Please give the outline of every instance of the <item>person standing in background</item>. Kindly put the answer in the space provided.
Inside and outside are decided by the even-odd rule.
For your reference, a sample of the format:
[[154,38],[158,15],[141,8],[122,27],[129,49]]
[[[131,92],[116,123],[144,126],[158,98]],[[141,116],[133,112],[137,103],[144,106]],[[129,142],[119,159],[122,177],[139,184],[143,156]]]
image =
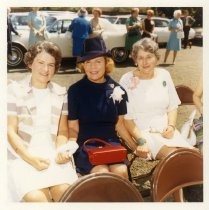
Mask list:
[[165,56],[164,59],[164,63],[166,63],[168,56],[171,50],[174,51],[173,54],[173,60],[172,64],[174,65],[175,64],[175,60],[177,55],[177,52],[181,50],[181,38],[176,35],[180,32],[183,32],[183,23],[180,17],[181,17],[181,10],[175,10],[173,15],[174,17],[169,23],[169,29],[170,33],[166,48]]
[[44,33],[44,32],[46,29],[46,22],[45,18],[39,10],[41,8],[37,7],[32,7],[32,11],[28,13],[28,25],[30,29],[29,40],[28,45],[29,47],[34,44],[38,41],[42,41],[45,40]]
[[12,54],[12,33],[11,35],[12,31],[15,35],[19,35],[19,34],[14,28],[12,24],[11,17],[10,19],[9,13],[11,12],[11,8],[7,8],[7,54],[10,59],[13,59]]
[[89,35],[92,34],[92,28],[90,22],[84,17],[86,17],[88,13],[86,9],[85,8],[81,8],[78,12],[78,17],[72,20],[68,30],[71,32],[72,32],[73,46],[73,56],[76,57],[76,62],[78,62],[80,58],[84,41],[88,38],[89,38]]
[[125,49],[131,52],[132,48],[132,45],[137,41],[141,39],[141,34],[142,26],[141,19],[140,21],[138,17],[139,13],[139,8],[132,8],[131,11],[131,16],[127,19],[126,23],[127,35],[126,33],[125,44]]
[[[189,42],[188,40],[189,38],[189,32],[192,25],[195,21],[196,20],[189,15],[189,11],[188,10],[184,10],[182,20],[183,20],[183,24],[184,38],[184,49],[186,49]],[[191,44],[190,47],[191,49]]]
[[91,37],[100,36],[101,36],[102,32],[104,31],[101,21],[100,16],[101,18],[102,10],[99,8],[94,8],[92,11],[93,16],[94,16],[90,21],[92,28],[93,32],[91,36]]
[[154,29],[155,25],[155,23],[153,19],[154,13],[154,11],[149,9],[148,11],[147,9],[147,17],[143,20],[142,25],[143,32],[142,37],[142,38],[146,37],[151,38],[156,41],[157,41],[156,38],[157,40],[157,35],[155,34],[153,34]]

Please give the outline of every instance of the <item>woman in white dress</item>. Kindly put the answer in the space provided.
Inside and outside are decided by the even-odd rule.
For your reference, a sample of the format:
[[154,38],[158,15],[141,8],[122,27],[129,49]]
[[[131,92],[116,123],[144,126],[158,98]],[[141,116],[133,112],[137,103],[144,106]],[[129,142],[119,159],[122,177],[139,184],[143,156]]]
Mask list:
[[101,36],[103,31],[104,31],[104,30],[101,18],[100,18],[102,14],[102,10],[99,8],[93,8],[92,12],[93,16],[93,17],[90,21],[90,23],[92,27],[92,31],[93,31],[91,35],[91,37]]
[[18,82],[14,81],[10,81],[8,85],[8,161],[9,189],[14,201],[37,202],[48,202],[52,201],[57,202],[68,187],[78,178],[75,169],[72,155],[78,147],[74,139],[68,139],[67,114],[68,116],[67,105],[67,100],[66,89],[50,81],[60,65],[61,59],[61,51],[56,45],[50,42],[45,41],[39,42],[30,47],[24,58],[25,63],[31,72],[25,79]]
[[128,144],[138,156],[146,158],[157,159],[161,159],[167,155],[178,147],[186,147],[191,148],[187,141],[182,138],[176,127],[177,109],[179,104],[181,103],[170,75],[165,69],[156,67],[159,57],[158,44],[149,38],[145,38],[133,44],[132,57],[137,67],[132,71],[125,74],[121,77],[120,84],[126,89],[128,96],[128,112],[125,116],[125,124],[132,137],[128,139]]

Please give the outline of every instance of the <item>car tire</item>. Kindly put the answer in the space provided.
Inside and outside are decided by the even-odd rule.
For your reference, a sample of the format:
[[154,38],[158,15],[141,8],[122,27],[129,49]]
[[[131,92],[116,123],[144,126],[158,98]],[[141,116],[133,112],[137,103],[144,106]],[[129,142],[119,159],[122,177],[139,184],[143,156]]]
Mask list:
[[124,47],[117,47],[119,48],[114,48],[111,50],[111,54],[113,59],[116,63],[121,63],[126,61],[128,57],[129,54],[127,50],[126,51]]
[[10,67],[16,67],[20,65],[23,61],[24,57],[24,53],[26,52],[26,49],[23,49],[25,48],[20,45],[14,44],[12,46],[12,56],[10,55],[7,56],[7,65]]

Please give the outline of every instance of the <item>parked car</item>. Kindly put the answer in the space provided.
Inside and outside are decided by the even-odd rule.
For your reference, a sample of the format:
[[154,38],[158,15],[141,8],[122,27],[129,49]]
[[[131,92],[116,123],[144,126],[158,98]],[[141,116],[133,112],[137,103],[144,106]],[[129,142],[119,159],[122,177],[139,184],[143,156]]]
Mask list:
[[[65,16],[64,15],[60,16],[54,17],[56,20],[52,24],[47,27],[47,31],[48,39],[49,40],[59,45],[61,49],[63,58],[72,57],[72,42],[71,33],[67,31],[71,21],[78,15],[74,14],[69,14]],[[126,30],[122,30],[114,24],[111,24],[107,19],[102,19],[102,23],[104,28],[104,33],[103,31],[102,36],[105,42],[107,47],[111,52],[113,58],[115,62],[122,62],[126,60],[128,56],[128,52],[126,51],[124,46],[125,42],[125,38]],[[22,63],[24,56],[24,54],[27,50],[28,44],[29,30],[19,30],[22,36],[13,36],[12,41],[12,50],[13,56],[8,58],[8,66],[15,67]],[[88,20],[92,17],[87,17]]]
[[[17,30],[27,30],[29,29],[28,24],[28,13],[30,12],[13,12],[15,13],[10,13],[11,20],[14,28]],[[56,19],[56,18],[52,16],[52,14],[45,11],[42,11],[42,13],[46,19],[46,24],[48,28]]]
[[[157,17],[153,17],[153,19],[155,23],[154,33],[157,34],[158,38],[158,43],[161,44],[167,43],[170,32],[168,29],[168,26],[170,19],[166,18]],[[130,18],[130,15],[119,15],[117,16],[106,16],[104,17],[110,21],[110,22],[114,24],[121,25],[121,27],[125,27],[126,21],[129,16]],[[195,36],[195,32],[193,28],[191,28],[189,35],[189,39],[193,39]],[[139,17],[142,21],[146,16],[144,15],[139,15]]]
[[194,22],[194,24],[192,26],[193,30],[194,28],[195,33],[194,42],[202,45],[203,43],[203,29],[202,24],[198,23],[199,22]]

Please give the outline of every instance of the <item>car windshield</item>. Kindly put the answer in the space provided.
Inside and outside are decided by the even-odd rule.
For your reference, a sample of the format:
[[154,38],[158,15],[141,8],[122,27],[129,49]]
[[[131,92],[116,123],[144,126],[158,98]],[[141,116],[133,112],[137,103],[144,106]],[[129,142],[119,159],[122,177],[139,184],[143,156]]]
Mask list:
[[156,27],[168,27],[169,22],[167,20],[155,19],[154,18],[155,26]]
[[117,19],[117,17],[114,17],[108,16],[103,18],[107,19],[110,23],[115,23],[115,22]]
[[126,22],[127,18],[121,18],[123,17],[119,18],[116,24],[124,24],[122,25],[126,24]]
[[56,17],[51,16],[47,16],[46,19],[46,26],[48,29],[50,25],[51,26],[57,19]]

